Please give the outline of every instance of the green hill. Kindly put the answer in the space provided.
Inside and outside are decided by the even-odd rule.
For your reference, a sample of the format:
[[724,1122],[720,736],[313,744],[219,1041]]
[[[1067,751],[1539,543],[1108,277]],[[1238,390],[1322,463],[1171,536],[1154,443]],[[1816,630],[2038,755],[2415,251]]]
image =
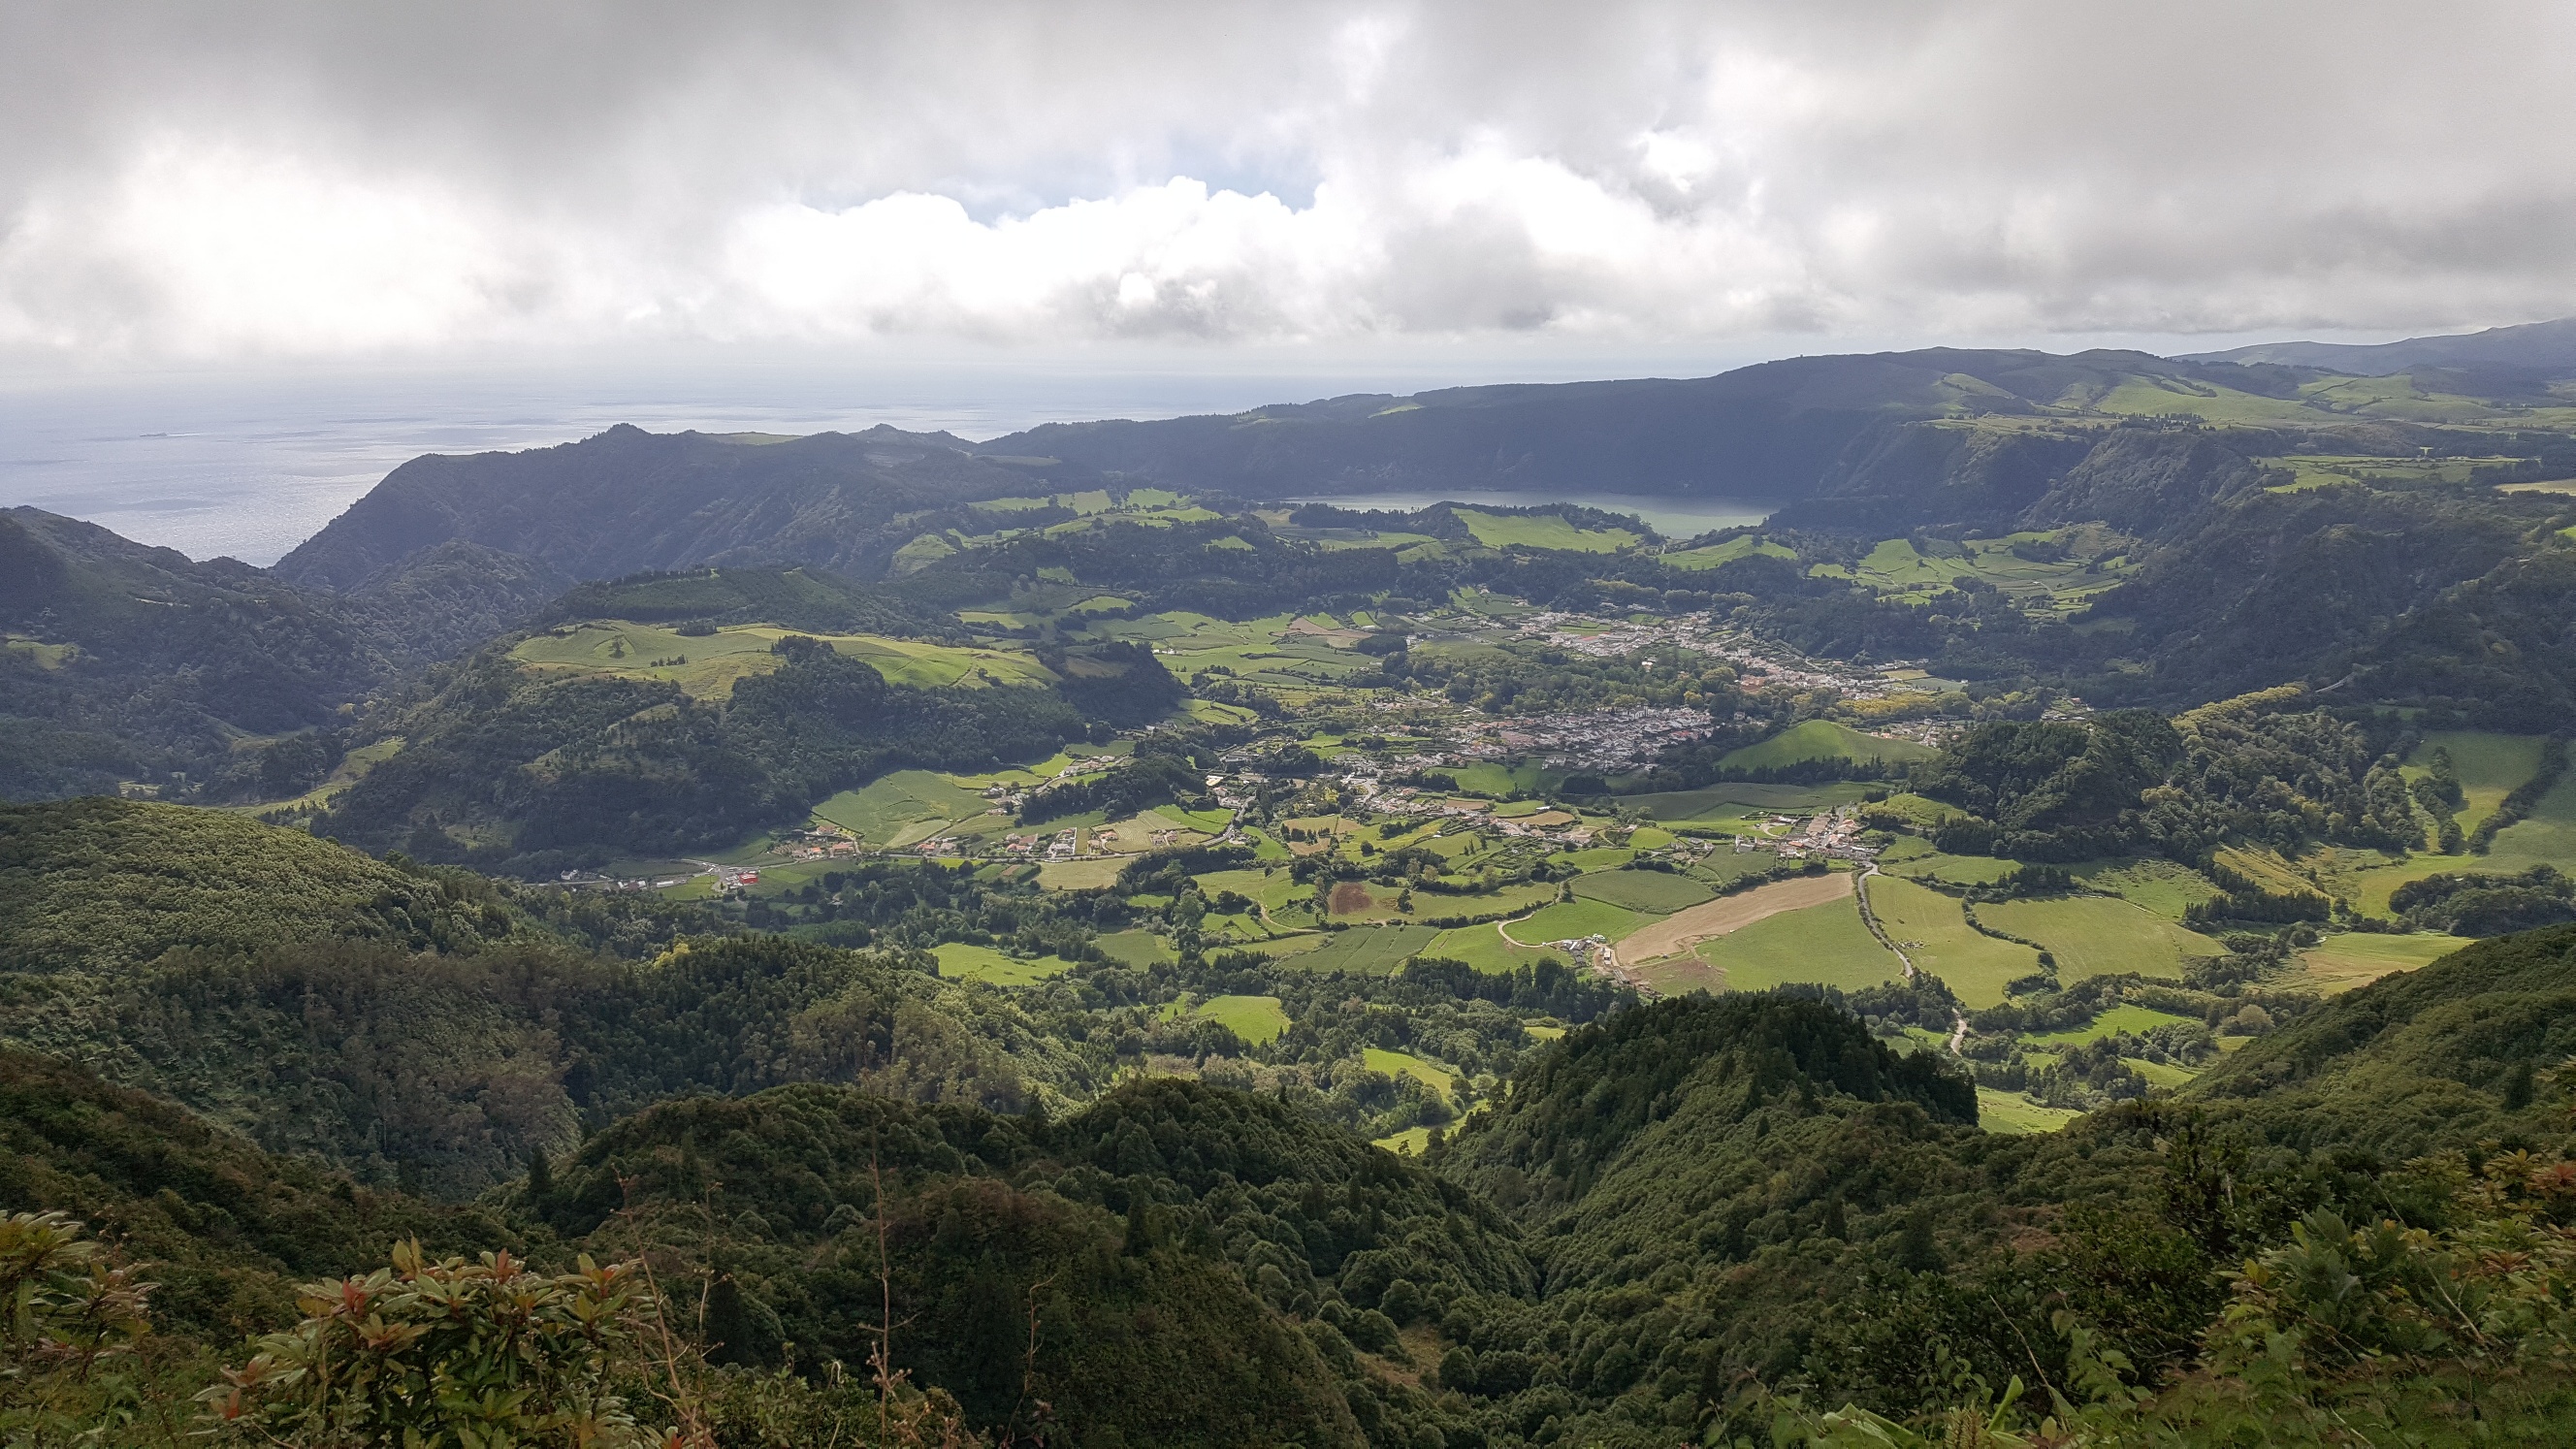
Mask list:
[[327,939],[367,940],[408,948],[470,949],[513,928],[508,915],[328,841],[224,812],[178,806],[88,798],[37,805],[0,806],[0,967],[14,971],[97,971],[137,965],[184,947],[228,955]]
[[2346,994],[2227,1058],[2191,1088],[2189,1096],[2234,1108],[2269,1140],[2299,1147],[2330,1142],[2395,1161],[2484,1139],[2518,1138],[2557,1131],[2559,1108],[2535,1106],[2530,1071],[2576,1057],[2576,926],[2559,926],[2471,944],[2417,971],[2398,973]]
[[1737,772],[1775,771],[1817,762],[1874,765],[1902,764],[1934,757],[1938,751],[1912,741],[1881,739],[1829,720],[1811,718],[1759,743],[1729,752],[1717,762],[1721,770]]

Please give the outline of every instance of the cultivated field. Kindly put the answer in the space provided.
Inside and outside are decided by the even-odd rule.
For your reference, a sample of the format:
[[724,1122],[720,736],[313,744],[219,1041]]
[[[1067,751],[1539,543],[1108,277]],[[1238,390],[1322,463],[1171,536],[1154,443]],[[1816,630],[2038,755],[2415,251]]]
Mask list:
[[1697,946],[1697,958],[1715,970],[1711,989],[1757,991],[1788,983],[1811,983],[1853,989],[1901,977],[1903,965],[1872,936],[1860,919],[1855,902],[1846,897],[1769,916]]
[[1871,906],[1889,937],[1910,956],[1918,969],[1940,977],[1964,1003],[1973,1008],[2001,1004],[2007,983],[2038,970],[2037,953],[2030,948],[1980,934],[1968,926],[1959,900],[1914,882],[1880,875],[1865,882]]
[[1688,876],[1658,871],[1613,869],[1586,875],[1573,882],[1574,894],[1636,911],[1663,914],[1679,911],[1710,900],[1716,894],[1707,885]]
[[[1797,877],[1708,901],[1678,912],[1619,939],[1615,948],[1622,965],[1635,966],[1660,958],[1680,955],[1702,942],[1729,935],[1771,917],[1810,908],[1850,895],[1853,878],[1847,873],[1830,872],[1822,875]],[[1515,934],[1529,940],[1520,923],[1514,925]],[[1872,938],[1870,950],[1885,955]]]

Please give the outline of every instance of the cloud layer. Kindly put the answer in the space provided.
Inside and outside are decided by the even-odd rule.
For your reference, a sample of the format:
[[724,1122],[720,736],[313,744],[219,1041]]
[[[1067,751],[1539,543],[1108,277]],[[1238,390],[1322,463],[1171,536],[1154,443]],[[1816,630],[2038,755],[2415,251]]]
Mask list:
[[730,5],[564,0],[545,5],[19,4],[0,9],[0,351],[80,361],[334,356],[637,341],[1277,342],[1512,332],[1648,344],[1746,336],[2441,328],[2576,312],[2576,182],[2556,90],[2576,55],[2576,13],[2557,6],[1905,4]]

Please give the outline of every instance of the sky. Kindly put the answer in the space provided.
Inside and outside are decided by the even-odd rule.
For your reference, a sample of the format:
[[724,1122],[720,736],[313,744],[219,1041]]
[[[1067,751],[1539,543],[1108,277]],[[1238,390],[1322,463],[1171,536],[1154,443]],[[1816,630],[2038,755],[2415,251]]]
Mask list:
[[2576,313],[2576,178],[2560,91],[2576,54],[2576,7],[2515,4],[1650,3],[849,4],[616,0],[0,3],[0,372],[18,380],[217,369],[506,369],[594,359],[898,368],[913,360],[990,373],[1078,369],[1467,380],[1715,369],[1764,356],[1940,342],[2225,344],[2258,336],[2391,337]]

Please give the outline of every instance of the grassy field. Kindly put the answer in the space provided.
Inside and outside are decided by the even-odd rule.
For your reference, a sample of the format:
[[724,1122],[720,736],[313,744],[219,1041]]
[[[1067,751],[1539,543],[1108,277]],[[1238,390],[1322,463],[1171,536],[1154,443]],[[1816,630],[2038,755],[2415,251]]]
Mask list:
[[1856,782],[1807,785],[1730,782],[1687,791],[1639,794],[1619,798],[1619,804],[1636,806],[1660,822],[1727,824],[1771,813],[1812,814],[1820,810],[1859,801],[1870,787]]
[[1042,888],[1065,890],[1100,889],[1114,884],[1125,863],[1118,858],[1048,861],[1041,864],[1038,882]]
[[2123,898],[2076,896],[2053,899],[2014,901],[1978,906],[1979,918],[1993,928],[2042,943],[2055,957],[2061,982],[2129,972],[2166,979],[2179,979],[2186,958],[2225,956],[2225,946]]
[[931,771],[907,770],[885,776],[860,789],[839,793],[814,808],[813,817],[855,832],[868,848],[899,849],[973,823],[975,833],[998,833],[1012,827],[1008,816],[990,815],[991,802]]
[[1627,529],[1580,530],[1553,513],[1524,516],[1490,514],[1464,507],[1451,510],[1482,546],[1497,548],[1515,545],[1550,550],[1610,553],[1635,546],[1642,538]]
[[1171,611],[1134,618],[1103,617],[1090,621],[1089,635],[1146,643],[1164,657],[1168,668],[1182,676],[1213,667],[1231,671],[1236,678],[1294,697],[1336,685],[1353,673],[1373,666],[1374,660],[1347,647],[1363,637],[1359,631],[1322,629],[1286,614],[1245,621],[1227,621],[1188,611]]
[[1563,965],[1567,959],[1563,953],[1542,948],[1516,946],[1507,941],[1493,923],[1442,930],[1430,944],[1420,949],[1422,955],[1460,961],[1483,973],[1501,975],[1521,966],[1550,960]]
[[1371,975],[1389,975],[1406,959],[1422,952],[1442,933],[1424,926],[1399,925],[1379,927],[1362,927],[1334,933],[1321,945],[1297,952],[1290,963],[1302,970]]
[[2142,1035],[2156,1027],[2192,1021],[2193,1019],[2124,1002],[2104,1011],[2085,1027],[2027,1038],[2031,1044],[2045,1048],[2081,1045],[2121,1032]]
[[2037,953],[2032,949],[1979,934],[1967,925],[1960,901],[1922,885],[1882,875],[1866,880],[1871,904],[1887,934],[1911,956],[1919,969],[1940,977],[1967,1006],[1981,1008],[2002,1003],[2006,983],[2037,970]]
[[1409,1053],[1366,1047],[1363,1053],[1366,1069],[1392,1076],[1410,1076],[1438,1092],[1447,1100],[1454,1102],[1459,1082],[1458,1074],[1446,1066]]
[[1720,768],[1734,770],[1764,770],[1817,761],[1901,763],[1930,758],[1937,752],[1927,746],[1909,741],[1881,739],[1829,720],[1811,719],[1759,743],[1730,752],[1719,761]]
[[2021,1135],[2055,1132],[2082,1114],[2075,1111],[2043,1107],[2019,1094],[1981,1087],[1978,1091],[1979,1125],[1988,1132],[2007,1135]]
[[1051,956],[1027,960],[1018,960],[990,948],[959,943],[946,943],[933,948],[942,978],[980,982],[1000,986],[1024,986],[1034,984],[1072,969],[1073,963]]
[[1690,550],[1668,552],[1659,556],[1659,561],[1667,566],[1689,570],[1713,569],[1742,558],[1760,556],[1795,559],[1795,550],[1751,535],[1746,535],[1718,544]]
[[[1926,540],[1923,547],[1908,539],[1882,540],[1857,566],[1818,565],[1810,571],[1817,576],[1849,579],[1895,595],[1926,598],[1968,578],[1992,585],[2026,610],[2063,612],[2121,581],[2126,563],[2116,556],[2124,542],[2097,527],[2050,533],[2020,533],[1992,539]],[[2012,551],[2016,545],[2047,544],[2064,549],[2066,556],[2054,559],[2026,558]]]
[[1932,851],[1884,865],[1886,873],[1918,879],[1935,879],[1955,884],[1989,884],[2002,879],[2019,868],[2017,861],[1986,856],[1961,856]]
[[1430,1128],[1417,1126],[1384,1138],[1373,1139],[1372,1145],[1403,1156],[1421,1156],[1427,1149]]
[[1207,1000],[1190,1011],[1192,1016],[1212,1020],[1226,1027],[1246,1043],[1258,1046],[1275,1039],[1289,1027],[1290,1021],[1278,998],[1272,996],[1222,995]]
[[2466,802],[2457,817],[2463,832],[2474,831],[2510,791],[2530,779],[2537,771],[2545,740],[2539,736],[2470,731],[2448,731],[2428,733],[2401,771],[2411,782],[2430,773],[2427,763],[2436,748],[2449,750]]
[[1169,944],[1161,937],[1143,929],[1132,929],[1097,937],[1095,943],[1112,958],[1126,965],[1139,967],[1171,962],[1177,958]]
[[[563,627],[525,639],[510,652],[513,658],[537,668],[602,672],[629,677],[671,680],[696,698],[726,698],[740,679],[776,669],[778,661],[772,646],[792,631],[767,625],[725,627],[711,635],[684,636],[667,626],[605,619]],[[892,682],[926,685],[1048,685],[1055,677],[1027,652],[1015,649],[952,646],[872,635],[814,635],[841,653],[864,660]]]
[[2352,933],[2326,936],[2318,946],[2298,952],[2297,959],[2310,985],[2330,995],[2358,987],[2392,972],[2417,969],[2470,944],[2465,938],[2433,933],[2394,934]]
[[1635,870],[1609,870],[1583,876],[1572,882],[1577,897],[1597,900],[1633,911],[1666,914],[1712,898],[1716,893],[1703,883],[1688,876],[1655,871]]
[[2222,894],[2204,875],[2172,861],[2154,858],[2122,859],[2093,862],[2073,868],[2074,876],[2092,889],[2109,892],[2167,919],[2179,921],[2189,906]]
[[1901,962],[1878,943],[1861,921],[1853,900],[1846,898],[1821,905],[1774,915],[1697,946],[1696,955],[1717,973],[1710,986],[1739,991],[1760,990],[1790,982],[1819,983],[1851,989],[1897,978],[1902,972]]
[[2517,873],[2545,863],[2576,874],[2576,771],[2542,798],[2524,820],[2496,833],[2490,853],[2449,856],[2429,852],[2395,862],[2375,852],[2341,851],[2319,853],[2317,870],[2333,891],[2349,898],[2362,914],[2389,920],[2391,892],[2406,882],[2441,873]]
[[1526,918],[1505,923],[1504,929],[1513,940],[1532,945],[1560,939],[1576,939],[1597,934],[1614,941],[1643,924],[1651,917],[1607,902],[1579,898],[1573,901],[1548,905]]

